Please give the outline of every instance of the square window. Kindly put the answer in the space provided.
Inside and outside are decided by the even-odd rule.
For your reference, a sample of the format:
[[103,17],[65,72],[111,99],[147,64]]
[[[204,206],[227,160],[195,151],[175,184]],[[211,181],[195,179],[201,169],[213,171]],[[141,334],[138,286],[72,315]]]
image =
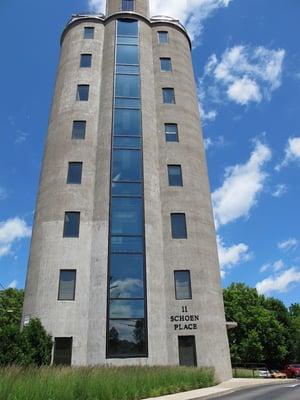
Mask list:
[[73,121],[72,135],[72,139],[85,139],[86,127],[86,121]]
[[81,54],[80,63],[80,68],[90,68],[92,63],[92,55],[90,54]]
[[122,0],[122,11],[134,11],[134,0]]
[[179,141],[178,134],[178,128],[177,124],[165,124],[165,133],[166,141],[169,142],[177,142]]
[[64,224],[63,237],[68,237],[72,238],[79,237],[80,216],[80,212],[65,212]]
[[85,27],[84,30],[84,39],[94,39],[94,27]]
[[168,43],[169,41],[169,35],[167,31],[158,31],[158,40],[160,44]]
[[82,162],[69,162],[68,170],[67,183],[70,184],[81,184],[82,174]]
[[72,337],[56,337],[54,340],[54,344],[53,363],[55,365],[71,365],[72,355]]
[[192,299],[191,285],[190,272],[189,270],[183,270],[179,271],[174,271],[175,287],[175,296],[177,300],[183,300]]
[[172,67],[171,58],[160,58],[160,67],[162,72],[170,72],[172,71]]
[[76,100],[79,101],[88,101],[89,97],[89,85],[78,85],[77,87],[77,91]]
[[179,358],[179,365],[182,366],[196,367],[197,365],[196,349],[195,342],[195,336],[178,336]]
[[164,88],[162,89],[163,93],[163,103],[168,104],[175,104],[175,93],[174,88]]
[[169,186],[183,186],[182,175],[181,165],[168,165],[168,172]]
[[186,217],[184,213],[177,213],[175,214],[171,214],[171,222],[172,238],[175,239],[187,239]]
[[75,296],[76,276],[76,270],[60,270],[59,283],[59,287],[58,300],[75,300]]

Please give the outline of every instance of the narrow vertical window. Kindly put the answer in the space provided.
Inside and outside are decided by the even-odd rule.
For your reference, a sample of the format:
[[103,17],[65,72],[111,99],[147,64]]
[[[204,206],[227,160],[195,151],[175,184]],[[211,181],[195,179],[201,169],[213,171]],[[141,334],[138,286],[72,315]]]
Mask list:
[[186,217],[184,213],[173,213],[175,214],[171,214],[171,222],[172,238],[175,239],[187,239]]
[[171,58],[160,58],[160,67],[162,72],[168,72],[172,71],[172,67]]
[[195,336],[180,336],[178,337],[179,359],[179,365],[181,366],[185,366],[196,367],[197,365],[196,349],[195,340]]
[[84,30],[84,39],[94,39],[94,27],[85,27]]
[[78,85],[77,87],[77,91],[76,100],[79,101],[88,101],[89,97],[89,85]]
[[122,11],[134,11],[134,0],[122,0]]
[[81,184],[82,176],[82,162],[69,162],[68,167],[67,183],[70,184]]
[[72,337],[56,337],[54,341],[54,345],[53,362],[54,365],[71,365],[72,357]]
[[169,186],[183,186],[182,175],[181,165],[168,165],[168,174]]
[[59,287],[58,300],[70,301],[75,300],[76,275],[76,270],[60,270],[59,281]]
[[91,68],[92,60],[92,55],[90,54],[81,54],[80,61],[80,68]]
[[158,31],[158,42],[161,44],[168,43],[169,41],[169,36],[167,31]]
[[174,271],[175,289],[175,294],[176,300],[183,300],[192,299],[191,282],[190,275],[190,271],[188,270],[182,270],[180,271]]
[[81,212],[65,212],[64,225],[63,236],[66,237],[79,237],[80,214],[80,213]]
[[72,134],[72,139],[85,139],[86,127],[86,121],[73,121]]
[[164,88],[162,89],[163,95],[163,103],[168,104],[175,104],[175,93],[174,88]]
[[177,124],[165,124],[165,137],[167,142],[177,142],[179,141],[178,132],[178,128]]

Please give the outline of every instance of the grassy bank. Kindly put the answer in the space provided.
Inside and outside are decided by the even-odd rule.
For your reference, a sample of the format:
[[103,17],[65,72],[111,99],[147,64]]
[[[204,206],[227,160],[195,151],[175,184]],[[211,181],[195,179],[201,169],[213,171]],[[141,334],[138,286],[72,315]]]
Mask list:
[[32,368],[26,369],[13,367],[0,369],[0,400],[126,400],[135,400],[211,386],[215,383],[212,369],[201,369],[177,367],[172,368],[166,367],[157,367],[149,368],[145,367],[107,368],[46,368],[36,369]]
[[259,374],[257,370],[248,369],[244,368],[234,368],[233,371],[233,377],[236,378],[260,378]]

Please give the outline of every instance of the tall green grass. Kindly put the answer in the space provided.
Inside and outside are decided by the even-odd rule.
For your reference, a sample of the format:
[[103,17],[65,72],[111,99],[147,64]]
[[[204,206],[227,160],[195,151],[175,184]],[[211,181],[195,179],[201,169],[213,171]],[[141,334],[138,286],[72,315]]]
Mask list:
[[205,369],[178,367],[133,367],[115,368],[111,367],[79,368],[56,368],[52,367],[39,369],[35,368],[23,368],[12,367],[0,369],[0,400],[136,400],[200,388],[215,385],[213,369]]

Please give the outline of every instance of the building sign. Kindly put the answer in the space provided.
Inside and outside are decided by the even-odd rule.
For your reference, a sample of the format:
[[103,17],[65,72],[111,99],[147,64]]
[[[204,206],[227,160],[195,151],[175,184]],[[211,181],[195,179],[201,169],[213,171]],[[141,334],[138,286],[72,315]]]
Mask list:
[[181,314],[175,315],[170,316],[170,322],[174,324],[174,329],[175,331],[194,330],[198,329],[198,325],[197,323],[199,320],[199,315],[192,315],[188,313],[188,310],[187,306],[182,306],[182,309]]

